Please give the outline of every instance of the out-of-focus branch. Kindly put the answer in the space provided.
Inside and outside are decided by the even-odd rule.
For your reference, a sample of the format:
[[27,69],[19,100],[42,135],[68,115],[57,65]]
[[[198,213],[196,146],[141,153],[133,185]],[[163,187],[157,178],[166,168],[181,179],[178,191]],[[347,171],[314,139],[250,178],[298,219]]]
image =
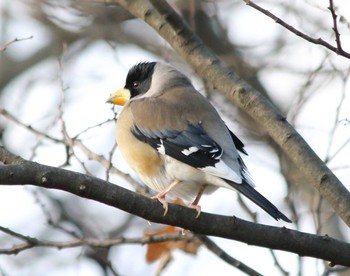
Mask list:
[[[26,129],[34,134],[47,139],[56,143],[62,144],[68,147],[72,150],[73,146],[79,148],[90,160],[94,160],[98,162],[106,169],[111,173],[117,175],[125,180],[138,192],[144,195],[148,195],[147,191],[129,175],[121,171],[114,166],[113,165],[110,160],[108,160],[102,155],[97,154],[88,148],[81,140],[76,138],[82,133],[80,133],[71,139],[65,130],[64,135],[65,136],[61,139],[52,136],[20,121],[20,120],[11,113],[4,108],[0,107],[0,114],[12,122]],[[99,126],[102,124],[98,124],[95,126]]]
[[[321,38],[314,38],[298,30],[281,19],[269,11],[261,7],[250,0],[242,0],[249,6],[250,6],[274,20],[277,24],[279,24],[291,32],[300,37],[314,44],[317,44],[323,46],[339,55],[349,59],[350,57],[350,53],[347,52],[342,49],[340,42],[340,37],[336,22],[335,21],[333,29],[336,35],[336,39],[337,47],[334,46],[330,44]],[[336,20],[336,15],[334,19],[334,17],[335,13],[333,7],[332,9],[330,5],[329,9],[331,12],[333,17],[333,21]]]
[[114,246],[130,244],[140,244],[140,245],[156,243],[173,242],[180,241],[189,243],[195,241],[195,239],[199,239],[207,248],[220,258],[229,264],[251,276],[258,276],[262,275],[243,263],[230,256],[206,236],[198,235],[193,235],[192,233],[188,232],[184,234],[180,232],[176,234],[160,234],[147,236],[136,238],[127,238],[123,237],[111,239],[102,239],[84,238],[67,241],[62,242],[38,239],[30,236],[21,234],[8,228],[0,226],[0,231],[23,241],[23,243],[15,245],[9,248],[0,248],[0,254],[9,255],[15,255],[23,251],[36,247],[45,247],[61,249],[84,246],[88,246],[92,248],[99,249],[103,248],[108,249]]
[[[258,223],[257,219],[257,215],[250,209],[244,201],[241,195],[239,194],[237,197],[239,203],[243,210],[245,210],[249,217],[256,223]],[[275,263],[276,267],[280,270],[282,276],[283,275],[288,275],[288,274],[279,262],[275,253],[274,250],[270,249],[269,250],[269,251]]]
[[219,247],[210,239],[206,236],[202,235],[196,235],[197,238],[213,253],[226,262],[237,268],[248,275],[255,276],[260,276],[263,275],[259,273],[238,260],[229,255]]
[[45,133],[34,128],[30,125],[27,125],[22,122],[19,120],[12,114],[2,107],[0,107],[0,115],[1,115],[13,122],[22,127],[27,129],[31,132],[38,136],[46,138],[54,142],[59,143],[61,142],[61,140],[51,136],[46,133]]
[[30,37],[22,38],[16,38],[11,41],[6,43],[2,45],[0,45],[0,52],[2,52],[6,50],[9,46],[17,42],[31,39],[34,37],[32,36],[28,36]]
[[53,42],[44,47],[24,60],[19,61],[5,54],[1,62],[2,66],[0,68],[0,87],[4,87],[12,80],[26,70],[44,59],[59,53],[61,52],[61,48],[57,41],[51,41]]
[[237,218],[210,214],[202,212],[200,216],[196,219],[196,210],[178,205],[170,204],[167,215],[163,216],[164,210],[160,203],[116,185],[94,177],[58,168],[47,166],[17,157],[0,146],[0,161],[5,164],[0,166],[0,185],[33,185],[44,188],[63,190],[84,198],[88,198],[125,211],[153,222],[177,226],[199,234],[216,236],[239,241],[254,245],[292,252],[300,255],[313,257],[330,261],[332,265],[341,265],[350,266],[350,245],[326,236],[317,236],[288,229],[269,226],[248,222]]
[[172,241],[186,241],[190,242],[194,239],[193,235],[189,234],[185,235],[177,234],[167,234],[154,236],[135,238],[126,238],[106,239],[102,240],[96,239],[77,239],[69,241],[59,242],[56,241],[42,240],[25,235],[19,233],[7,228],[0,226],[0,231],[1,231],[9,235],[24,241],[24,243],[16,245],[10,248],[0,248],[0,254],[15,255],[22,251],[35,247],[50,247],[60,249],[76,247],[83,246],[88,246],[98,248],[109,248],[116,245],[129,244],[139,244],[156,243]]

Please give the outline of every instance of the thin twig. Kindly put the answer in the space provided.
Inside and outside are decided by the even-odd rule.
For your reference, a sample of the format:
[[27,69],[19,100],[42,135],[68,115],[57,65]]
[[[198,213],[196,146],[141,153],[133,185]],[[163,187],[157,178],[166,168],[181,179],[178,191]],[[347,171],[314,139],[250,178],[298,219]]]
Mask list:
[[83,130],[75,135],[72,139],[78,139],[79,137],[80,136],[85,133],[93,129],[101,126],[107,123],[115,121],[115,118],[109,118],[104,121],[88,127]]
[[[340,153],[350,142],[350,136],[334,153],[329,158],[328,156],[328,160],[334,159],[334,157]],[[344,168],[347,168],[347,166],[344,166]],[[342,167],[337,167],[340,168]]]
[[135,238],[120,238],[103,240],[95,239],[79,239],[68,241],[61,242],[53,241],[42,240],[21,234],[10,229],[5,227],[0,226],[0,231],[1,231],[11,236],[19,239],[24,241],[26,243],[15,245],[11,248],[0,249],[0,254],[7,254],[9,255],[16,254],[27,249],[35,247],[50,247],[59,249],[76,247],[83,246],[88,246],[98,248],[109,248],[116,245],[127,244],[139,244],[143,245],[149,243],[156,243],[172,241],[184,241],[188,242],[193,241],[194,238],[192,234],[183,235],[179,234],[167,234],[154,236]]
[[343,76],[342,83],[342,91],[340,100],[336,109],[336,115],[334,121],[333,126],[330,132],[330,137],[327,149],[326,156],[324,161],[325,163],[329,163],[332,159],[334,159],[337,154],[350,142],[350,138],[337,149],[336,152],[331,155],[330,153],[334,140],[336,131],[338,127],[340,119],[340,113],[344,104],[345,104],[345,100],[347,92],[346,86],[347,88],[347,76]]
[[317,81],[317,77],[319,76],[319,73],[323,71],[325,67],[326,62],[328,58],[328,54],[326,54],[326,55],[322,60],[318,66],[309,73],[304,73],[305,77],[307,75],[305,81],[301,86],[298,92],[297,93],[297,97],[295,101],[289,111],[287,116],[289,121],[293,124],[295,124],[295,121],[301,110],[305,105],[310,98],[318,91],[315,86],[316,84],[319,88],[323,84],[319,81]]
[[[108,155],[108,161],[110,165],[107,169],[106,167],[106,180],[109,181],[110,173],[111,168],[112,170],[112,159],[114,154],[117,147],[117,143],[116,140],[112,147]],[[138,187],[140,186],[138,185],[137,185]]]
[[329,5],[328,9],[330,10],[332,16],[333,24],[333,28],[332,28],[335,34],[335,40],[337,45],[338,51],[337,53],[339,54],[340,53],[343,51],[340,38],[340,34],[338,29],[337,20],[337,14],[336,14],[333,2],[333,0],[329,0]]
[[274,20],[277,24],[279,24],[296,35],[312,43],[319,45],[321,45],[343,57],[350,58],[350,53],[346,52],[340,47],[335,47],[330,44],[321,38],[314,38],[304,33],[290,25],[269,11],[261,7],[253,2],[249,0],[242,0],[249,6],[250,6]]
[[[243,199],[241,195],[238,195],[237,198],[240,205],[246,212],[254,222],[258,223],[257,214],[250,209],[246,204]],[[272,249],[269,249],[269,251],[273,259],[276,266],[280,271],[282,275],[288,275],[288,273],[282,266],[279,262],[275,253]]]
[[8,119],[9,120],[24,128],[37,135],[40,136],[44,137],[54,142],[58,143],[62,143],[62,140],[59,139],[49,135],[48,134],[38,130],[34,128],[30,125],[28,125],[22,122],[18,119],[12,114],[5,109],[1,107],[0,108],[0,115],[2,115]]
[[33,35],[30,36],[25,38],[16,38],[9,42],[5,43],[5,44],[0,46],[0,52],[2,52],[6,50],[9,46],[17,42],[31,39],[33,38]]
[[341,122],[345,125],[349,125],[350,123],[350,119],[345,118],[345,119],[340,120],[339,122]]
[[[69,136],[64,118],[63,119],[64,114],[65,92],[69,89],[68,85],[66,88],[62,77],[63,71],[63,57],[66,46],[64,43],[61,55],[58,58],[58,76],[57,76],[60,86],[60,99],[58,107],[58,120],[61,124],[61,133],[65,142],[66,146],[66,160],[64,165],[66,165],[70,164],[70,158],[73,153],[74,156],[73,145],[73,139]],[[78,159],[76,155],[75,156],[76,158],[81,165],[81,163],[79,159]],[[82,166],[85,170],[87,172],[84,165],[82,163]]]
[[144,195],[149,196],[149,194],[145,188],[144,188],[128,174],[125,173],[114,167],[110,161],[103,156],[95,153],[89,149],[83,144],[81,140],[74,140],[74,145],[76,146],[86,154],[89,159],[95,160],[97,161],[112,173],[117,175],[121,177],[125,180],[139,193]]
[[72,144],[77,147],[87,155],[88,159],[94,160],[98,162],[106,169],[111,173],[115,174],[127,181],[137,192],[147,196],[149,196],[148,190],[143,187],[128,174],[123,172],[115,167],[110,161],[110,159],[107,159],[102,155],[97,154],[89,149],[81,140],[75,139],[68,137],[70,139],[59,139],[45,133],[33,127],[22,122],[4,108],[0,107],[0,115],[2,115],[11,121],[33,133],[37,135],[41,136],[54,142],[62,144],[66,146],[68,150],[71,149],[70,145]]

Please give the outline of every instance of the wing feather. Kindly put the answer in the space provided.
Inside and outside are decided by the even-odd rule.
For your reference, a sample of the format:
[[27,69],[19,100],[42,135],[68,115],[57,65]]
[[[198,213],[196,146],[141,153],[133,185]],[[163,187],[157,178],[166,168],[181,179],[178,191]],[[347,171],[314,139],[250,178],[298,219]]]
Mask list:
[[168,155],[177,160],[199,169],[205,172],[234,182],[238,184],[242,182],[242,177],[227,166],[221,158],[223,151],[221,147],[212,139],[208,136],[200,124],[189,124],[186,129],[182,131],[168,130],[151,130],[141,128],[135,125],[132,130],[132,132],[136,138],[148,144],[162,154]]

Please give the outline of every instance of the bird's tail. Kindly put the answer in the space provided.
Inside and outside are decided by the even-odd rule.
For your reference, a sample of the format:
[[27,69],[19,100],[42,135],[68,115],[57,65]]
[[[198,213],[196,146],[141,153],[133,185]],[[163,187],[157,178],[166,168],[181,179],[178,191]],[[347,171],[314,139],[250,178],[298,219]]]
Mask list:
[[229,181],[229,184],[234,188],[240,192],[264,210],[275,219],[277,220],[281,219],[286,222],[293,222],[289,219],[273,205],[273,204],[257,191],[250,185],[243,180],[242,184],[237,184],[233,182]]

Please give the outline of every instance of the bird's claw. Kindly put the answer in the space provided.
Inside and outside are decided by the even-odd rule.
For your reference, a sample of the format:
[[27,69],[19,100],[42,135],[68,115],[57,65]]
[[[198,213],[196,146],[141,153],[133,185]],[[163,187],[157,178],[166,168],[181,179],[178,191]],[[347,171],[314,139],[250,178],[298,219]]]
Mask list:
[[166,200],[165,199],[165,195],[161,193],[160,193],[150,198],[158,200],[162,205],[164,209],[164,213],[163,216],[167,216],[166,215],[168,211],[168,204]]
[[199,216],[201,212],[201,206],[199,205],[191,204],[190,203],[189,208],[195,209],[197,212],[197,214],[195,218],[197,219]]

